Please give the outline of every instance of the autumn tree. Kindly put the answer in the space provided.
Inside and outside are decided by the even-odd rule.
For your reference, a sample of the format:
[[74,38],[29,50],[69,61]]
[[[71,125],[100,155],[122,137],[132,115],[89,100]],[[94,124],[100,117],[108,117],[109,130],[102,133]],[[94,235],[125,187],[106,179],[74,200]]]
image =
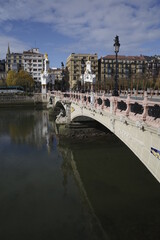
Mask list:
[[5,80],[6,79],[2,78],[0,80],[0,86],[5,86],[6,85]]
[[31,75],[27,72],[23,70],[21,70],[18,72],[12,71],[14,70],[10,70],[7,75],[7,79],[6,80],[7,86],[20,86],[24,87],[25,90],[30,90],[32,89],[34,85],[34,81]]
[[31,75],[27,72],[23,70],[20,70],[17,74],[16,83],[14,83],[18,86],[20,86],[24,87],[25,90],[30,90],[32,89],[34,85],[34,81]]
[[7,75],[6,82],[8,87],[9,86],[15,86],[15,84],[17,77],[17,73],[15,71],[11,70],[10,70]]

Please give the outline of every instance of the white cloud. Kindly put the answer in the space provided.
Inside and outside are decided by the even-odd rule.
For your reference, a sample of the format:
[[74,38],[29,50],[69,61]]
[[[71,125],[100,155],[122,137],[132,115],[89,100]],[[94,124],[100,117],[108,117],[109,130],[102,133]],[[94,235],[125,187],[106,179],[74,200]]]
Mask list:
[[11,52],[16,52],[21,53],[25,50],[29,49],[29,46],[26,44],[16,39],[11,37],[3,36],[1,34],[0,39],[0,59],[4,59],[6,56],[7,51],[8,47],[8,44],[11,43],[12,43],[10,48]]
[[[158,1],[154,0],[108,0],[51,0],[10,0],[6,1],[3,1],[0,6],[0,22],[5,24],[5,21],[20,20],[28,20],[42,23],[47,23],[51,26],[53,30],[65,36],[68,36],[76,40],[75,44],[67,47],[70,49],[77,48],[80,50],[87,49],[99,49],[104,48],[110,52],[113,45],[113,39],[117,33],[120,37],[120,39],[122,52],[139,52],[137,51],[143,47],[140,45],[146,45],[152,41],[158,40],[160,37],[160,26],[159,21],[160,17],[160,13],[158,5]],[[134,51],[131,49],[134,45]]]

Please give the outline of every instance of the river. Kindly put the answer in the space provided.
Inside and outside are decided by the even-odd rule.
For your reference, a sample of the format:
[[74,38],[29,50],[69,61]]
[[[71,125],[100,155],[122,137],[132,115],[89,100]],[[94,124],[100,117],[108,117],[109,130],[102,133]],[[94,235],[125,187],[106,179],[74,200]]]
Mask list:
[[53,123],[49,118],[47,111],[22,110],[21,109],[0,110],[0,239],[5,240],[57,240],[61,239],[68,240],[99,240],[103,239],[120,240],[136,239],[137,240],[160,240],[160,226],[159,222],[160,212],[160,186],[157,181],[130,150],[120,141],[113,135],[108,135],[102,138],[96,139],[85,139],[84,141],[60,142],[54,131],[54,127]]

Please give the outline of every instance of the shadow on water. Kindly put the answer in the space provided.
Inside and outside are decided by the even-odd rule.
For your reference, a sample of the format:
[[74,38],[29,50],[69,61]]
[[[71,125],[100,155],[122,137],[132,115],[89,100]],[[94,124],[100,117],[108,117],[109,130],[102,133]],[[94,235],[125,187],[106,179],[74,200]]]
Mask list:
[[82,181],[78,171],[77,168],[76,162],[74,160],[73,154],[70,148],[59,147],[59,149],[62,154],[63,158],[63,162],[61,166],[63,174],[64,179],[63,183],[65,188],[67,185],[68,179],[67,181],[68,175],[69,173],[73,175],[79,189],[82,203],[85,210],[85,214],[88,220],[89,225],[87,227],[89,232],[92,232],[92,238],[99,240],[108,240],[109,238],[103,228],[93,209],[89,199],[86,192]]
[[97,140],[89,140],[76,143],[68,144],[72,152],[72,161],[73,171],[78,177],[83,194],[87,200],[93,211],[107,235],[109,236],[109,239],[118,240],[143,240],[156,240],[160,239],[159,217],[160,215],[160,187],[158,182],[140,161],[122,142],[113,135],[108,135]]

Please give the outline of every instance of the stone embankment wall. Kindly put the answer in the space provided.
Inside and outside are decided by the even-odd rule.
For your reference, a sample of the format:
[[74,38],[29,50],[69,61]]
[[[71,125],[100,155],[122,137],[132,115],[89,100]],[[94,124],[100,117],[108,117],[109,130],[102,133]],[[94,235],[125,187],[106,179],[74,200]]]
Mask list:
[[31,96],[19,94],[0,94],[0,108],[17,107],[24,107],[41,108],[46,108],[48,103],[47,100],[45,101],[44,102],[41,94],[31,95]]

